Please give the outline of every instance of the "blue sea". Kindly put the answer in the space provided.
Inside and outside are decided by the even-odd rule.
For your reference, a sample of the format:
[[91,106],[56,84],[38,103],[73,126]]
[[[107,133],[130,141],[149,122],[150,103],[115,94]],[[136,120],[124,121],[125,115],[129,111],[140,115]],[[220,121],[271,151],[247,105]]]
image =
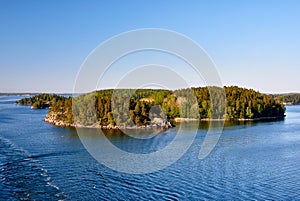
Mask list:
[[[26,106],[14,105],[15,101],[23,97],[13,96],[0,96],[0,200],[300,200],[300,106],[288,106],[285,120],[269,122],[252,122],[226,125],[217,144],[210,154],[202,160],[198,159],[199,150],[206,134],[206,125],[200,125],[193,143],[187,151],[179,160],[162,170],[145,174],[131,174],[120,172],[110,169],[93,158],[82,144],[75,129],[57,128],[43,121],[48,110],[33,110]],[[151,139],[141,140],[135,140],[117,131],[112,130],[105,134],[117,146],[130,152],[146,153],[157,150],[168,145],[173,138],[177,127],[159,133]],[[93,136],[94,140],[100,141],[104,139]],[[120,161],[120,165],[126,165],[125,162]],[[187,127],[186,136],[190,135]]]

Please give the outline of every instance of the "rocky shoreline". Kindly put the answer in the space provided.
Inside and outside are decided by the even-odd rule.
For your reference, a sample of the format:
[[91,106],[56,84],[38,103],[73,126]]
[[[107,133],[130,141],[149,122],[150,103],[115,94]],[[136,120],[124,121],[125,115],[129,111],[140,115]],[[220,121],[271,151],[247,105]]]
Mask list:
[[[56,114],[47,114],[44,120],[46,122],[58,127],[62,127],[81,128],[89,128],[110,129],[145,129],[150,128],[148,129],[154,128],[169,129],[175,126],[171,122],[158,118],[156,118],[148,124],[146,125],[136,126],[138,125],[130,126],[119,126],[108,124],[110,125],[100,125],[97,123],[88,126],[84,125],[68,123],[61,120],[56,120]],[[176,118],[175,117],[174,122],[178,123],[185,122],[189,122],[202,121],[204,122],[217,121],[260,121],[279,120],[284,119],[285,116],[278,116],[276,117],[263,117],[251,119],[210,119],[208,118],[204,119],[182,118]]]
[[178,123],[185,122],[201,121],[205,122],[216,121],[241,121],[239,122],[248,121],[260,121],[277,120],[283,119],[285,118],[285,114],[284,116],[267,117],[262,117],[250,119],[240,119],[242,118],[236,119],[216,119],[208,118],[202,119],[186,118],[175,118],[174,121]]
[[90,128],[109,129],[145,129],[150,128],[148,129],[155,128],[168,129],[174,127],[174,126],[171,122],[158,118],[154,118],[154,120],[150,122],[146,125],[136,126],[138,125],[130,126],[119,126],[108,124],[110,125],[99,125],[98,123],[94,123],[96,124],[86,126],[86,125],[75,124],[73,123],[68,123],[61,120],[57,120],[56,118],[56,114],[50,113],[48,114],[47,114],[44,120],[46,122],[58,127],[62,127],[81,128]]
[[58,127],[75,127],[75,124],[68,123],[64,122],[61,120],[57,120],[56,118],[56,114],[50,113],[48,113],[45,118],[44,121]]

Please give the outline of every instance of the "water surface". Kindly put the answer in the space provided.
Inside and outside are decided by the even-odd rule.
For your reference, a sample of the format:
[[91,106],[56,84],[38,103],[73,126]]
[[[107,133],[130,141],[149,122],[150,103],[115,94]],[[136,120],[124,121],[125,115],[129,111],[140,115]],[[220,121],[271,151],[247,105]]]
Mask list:
[[[202,160],[198,159],[199,150],[206,133],[205,123],[200,125],[196,138],[190,148],[182,158],[172,165],[161,171],[149,174],[133,175],[114,171],[98,163],[84,148],[74,129],[57,128],[42,121],[48,110],[32,110],[28,107],[15,105],[14,101],[21,98],[14,96],[0,96],[0,199],[5,200],[141,200],[205,200],[209,199],[232,200],[256,199],[261,200],[300,200],[300,106],[287,106],[287,118],[283,121],[233,124],[225,128],[217,145],[209,156]],[[149,153],[163,148],[173,139],[176,132],[176,127],[159,134],[148,140],[134,139],[112,130],[106,133],[111,142],[123,150],[135,153]],[[96,136],[90,136],[98,140],[102,139]],[[119,165],[123,165],[121,160]]]

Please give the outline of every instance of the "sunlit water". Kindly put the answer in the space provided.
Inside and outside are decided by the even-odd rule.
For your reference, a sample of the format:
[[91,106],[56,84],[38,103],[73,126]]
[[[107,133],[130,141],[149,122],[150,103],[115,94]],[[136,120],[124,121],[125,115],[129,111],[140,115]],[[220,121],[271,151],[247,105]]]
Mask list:
[[[208,157],[202,160],[198,159],[199,150],[206,133],[205,124],[201,125],[193,144],[183,157],[172,165],[158,172],[147,174],[133,175],[114,171],[98,163],[84,148],[74,129],[57,128],[42,121],[48,110],[31,110],[30,107],[18,106],[13,103],[21,97],[7,96],[1,96],[0,104],[0,200],[7,200],[163,200],[206,200],[210,199],[229,200],[243,200],[247,199],[270,200],[300,200],[300,106],[293,106],[287,107],[287,118],[283,121],[254,123],[226,126],[217,145]],[[115,131],[108,131],[107,136],[115,145],[124,150],[136,153],[149,153],[163,148],[174,138],[176,127],[147,140],[138,140],[121,134]],[[102,140],[96,136],[89,136],[95,140]]]

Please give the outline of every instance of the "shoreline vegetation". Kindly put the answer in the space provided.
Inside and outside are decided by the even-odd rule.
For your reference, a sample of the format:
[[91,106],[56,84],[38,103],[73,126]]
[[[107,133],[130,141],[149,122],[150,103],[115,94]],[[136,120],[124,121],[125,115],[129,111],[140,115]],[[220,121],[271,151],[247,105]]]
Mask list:
[[32,109],[39,109],[50,108],[44,120],[49,123],[59,127],[79,127],[90,128],[113,129],[126,129],[155,128],[168,129],[174,127],[175,123],[197,121],[252,121],[277,120],[285,118],[284,96],[280,96],[262,94],[251,89],[242,88],[235,86],[221,88],[217,87],[201,87],[185,89],[181,89],[173,91],[158,89],[118,89],[114,90],[110,89],[96,91],[74,97],[67,97],[54,94],[40,94],[17,101],[16,104],[25,105],[30,105]]
[[275,99],[283,102],[283,104],[288,106],[291,105],[300,105],[300,94],[298,93],[289,93],[287,94],[278,94],[272,95],[273,99],[274,97]]
[[197,119],[181,118],[175,118],[174,121],[178,123],[187,122],[198,122],[196,121],[203,122],[220,121],[236,121],[240,122],[253,121],[260,121],[277,120],[284,119],[285,115],[281,116],[267,117],[262,117],[250,119],[224,119],[226,118],[220,119],[213,119],[209,118],[203,119]]

